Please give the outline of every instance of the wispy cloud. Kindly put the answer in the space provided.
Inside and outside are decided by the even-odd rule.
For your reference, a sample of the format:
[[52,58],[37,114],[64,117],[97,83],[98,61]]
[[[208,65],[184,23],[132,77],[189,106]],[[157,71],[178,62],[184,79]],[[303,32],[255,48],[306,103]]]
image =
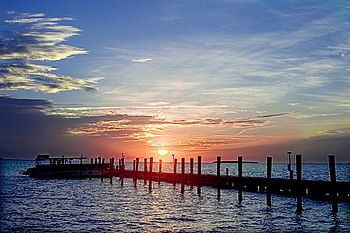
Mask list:
[[4,33],[4,37],[0,39],[0,89],[9,90],[25,89],[53,93],[63,91],[80,89],[87,90],[96,90],[95,83],[102,78],[97,77],[93,78],[82,79],[70,76],[55,74],[57,68],[47,65],[40,65],[31,63],[34,61],[38,62],[57,61],[76,55],[89,53],[85,49],[63,44],[67,39],[78,34],[80,30],[72,26],[62,25],[58,24],[62,21],[73,20],[67,17],[61,18],[53,18],[47,17],[42,13],[33,14],[25,13],[21,14],[14,12],[7,13],[14,18],[5,21],[11,29]]
[[[288,113],[277,113],[268,115],[230,119],[211,118],[199,119],[169,119],[158,116],[142,115],[133,116],[125,114],[121,115],[90,117],[85,119],[85,123],[81,124],[77,127],[68,129],[68,133],[75,135],[97,137],[117,138],[129,142],[142,142],[146,145],[151,147],[158,146],[158,142],[168,135],[173,136],[168,145],[183,150],[199,150],[208,149],[214,146],[234,145],[241,141],[240,137],[246,138],[241,134],[247,130],[257,129],[268,125],[272,122],[265,118],[273,118],[288,115]],[[195,135],[181,135],[175,131],[186,130],[186,132],[194,132],[199,129],[212,131],[220,128],[229,132],[233,129],[241,131],[233,136],[228,133],[218,136],[212,135],[211,138]]]
[[63,75],[58,75],[50,72],[57,69],[49,66],[36,65],[29,63],[14,63],[3,65],[0,70],[0,89],[13,90],[22,89],[46,92],[49,93],[55,93],[61,91],[66,91],[71,90],[82,89],[88,91],[92,91],[96,90],[93,85],[101,78],[96,78],[80,79],[69,76]]
[[131,59],[132,62],[140,63],[144,63],[154,60],[151,58],[134,58],[136,59]]
[[[126,79],[132,80],[132,84],[126,85],[118,88],[119,99],[129,104],[142,103],[159,99],[168,102],[175,99],[179,103],[188,101],[216,105],[221,103],[238,108],[245,108],[257,110],[261,105],[272,105],[276,103],[280,111],[288,111],[289,103],[282,104],[288,97],[290,102],[300,103],[298,107],[306,106],[306,100],[295,94],[316,92],[326,94],[317,101],[308,103],[308,107],[319,105],[329,97],[324,91],[329,86],[336,86],[345,92],[347,87],[341,83],[348,83],[349,67],[348,51],[349,43],[346,24],[333,15],[321,15],[316,12],[318,7],[308,6],[312,9],[301,9],[302,20],[293,17],[300,12],[291,10],[277,9],[278,17],[282,20],[281,24],[288,26],[288,29],[276,27],[274,30],[249,32],[242,34],[238,31],[232,34],[220,33],[197,33],[189,34],[175,40],[161,41],[144,41],[136,47],[144,54],[150,54],[161,59],[156,59],[147,66],[135,66],[128,64],[123,67],[114,67],[110,70]],[[126,51],[134,49],[123,47]],[[341,93],[333,93],[338,96]],[[110,86],[106,89],[115,87]]]

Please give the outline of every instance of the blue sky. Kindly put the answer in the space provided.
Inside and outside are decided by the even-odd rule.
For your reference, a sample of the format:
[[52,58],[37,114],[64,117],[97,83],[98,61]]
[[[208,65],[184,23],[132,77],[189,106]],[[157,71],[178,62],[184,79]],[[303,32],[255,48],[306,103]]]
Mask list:
[[[37,153],[96,154],[117,155],[123,152],[131,157],[154,154],[157,149],[165,148],[180,156],[201,154],[209,161],[219,154],[228,159],[242,153],[246,158],[265,161],[265,156],[270,154],[280,161],[284,161],[287,149],[303,154],[308,161],[324,161],[329,153],[335,153],[340,161],[349,161],[349,95],[350,5],[347,1],[101,1],[5,1],[1,2],[0,94],[3,114],[2,124],[6,125],[0,139],[0,152],[5,157],[31,157]],[[35,129],[42,129],[47,135],[43,139]],[[27,122],[20,128],[18,122]],[[45,127],[40,123],[48,121]],[[19,142],[23,147],[15,147]],[[76,146],[63,146],[71,143]],[[34,130],[28,132],[27,126]]]

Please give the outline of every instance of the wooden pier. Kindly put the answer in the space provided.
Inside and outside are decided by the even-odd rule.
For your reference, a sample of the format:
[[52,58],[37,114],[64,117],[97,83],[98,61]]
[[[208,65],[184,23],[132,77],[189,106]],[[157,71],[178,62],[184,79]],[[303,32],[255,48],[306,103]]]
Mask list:
[[173,166],[173,172],[162,172],[162,160],[159,161],[159,167],[158,171],[153,171],[153,157],[150,158],[149,169],[147,169],[147,158],[144,159],[144,168],[142,172],[138,168],[139,159],[134,160],[132,170],[125,170],[124,158],[119,161],[119,166],[114,169],[113,176],[119,177],[123,186],[123,178],[128,178],[133,179],[135,188],[138,180],[144,180],[144,184],[147,180],[149,188],[151,191],[153,182],[166,182],[181,185],[181,193],[184,193],[184,187],[187,186],[191,187],[196,186],[198,195],[201,195],[201,186],[208,186],[218,189],[218,198],[220,198],[220,189],[238,189],[238,202],[243,202],[243,192],[253,192],[266,194],[266,205],[272,206],[271,194],[281,195],[296,198],[298,212],[302,212],[302,198],[308,198],[323,201],[330,201],[332,204],[332,212],[338,212],[338,202],[350,202],[350,182],[336,182],[335,159],[335,155],[329,155],[329,159],[330,181],[315,181],[302,179],[302,155],[296,155],[296,171],[297,179],[272,178],[272,157],[267,157],[266,177],[243,177],[243,160],[242,156],[238,156],[237,164],[238,168],[238,176],[228,175],[227,169],[225,175],[221,175],[221,157],[217,156],[217,174],[202,174],[201,164],[202,158],[198,155],[197,164],[197,174],[193,174],[194,159],[190,158],[190,164],[189,173],[185,173],[185,158],[181,158],[181,171],[177,172],[177,159],[174,159]]
[[182,173],[150,172],[126,170],[117,170],[114,175],[118,177],[137,179],[144,179],[149,181],[151,177],[153,181],[167,182],[177,184],[182,184],[190,186],[208,186],[221,189],[237,189],[241,188],[244,191],[262,193],[266,193],[269,188],[270,193],[294,197],[297,193],[299,187],[303,197],[308,197],[313,199],[326,200],[330,200],[331,194],[334,192],[340,201],[350,201],[350,182],[337,182],[333,185],[331,181],[320,181],[302,180],[302,181],[278,178],[252,177],[226,176],[228,175],[219,176],[212,174],[198,174]]
[[[178,160],[174,158],[172,172],[164,172],[162,169],[162,159],[158,163],[158,171],[154,171],[153,158],[144,158],[143,168],[139,169],[139,158],[135,159],[132,164],[132,170],[125,169],[125,161],[124,157],[120,158],[115,166],[114,158],[109,159],[109,163],[105,163],[105,158],[91,158],[91,163],[86,164],[82,162],[83,157],[78,159],[81,160],[79,164],[66,164],[65,158],[53,159],[59,164],[39,165],[33,170],[39,170],[44,177],[57,178],[65,178],[68,174],[72,178],[100,178],[102,183],[108,177],[111,184],[114,177],[119,177],[120,183],[123,187],[125,178],[133,179],[134,187],[137,187],[137,180],[144,180],[144,185],[148,184],[150,192],[154,182],[165,182],[181,185],[181,193],[184,194],[186,185],[192,189],[195,185],[197,188],[197,194],[201,196],[201,187],[206,186],[212,187],[217,189],[217,196],[220,200],[220,189],[238,189],[238,202],[243,202],[243,192],[252,192],[266,194],[266,205],[271,207],[272,203],[271,194],[286,196],[296,198],[296,211],[301,213],[303,197],[323,201],[328,201],[332,203],[332,213],[338,212],[338,202],[350,202],[350,182],[342,182],[336,181],[336,176],[335,155],[328,155],[330,180],[324,181],[302,180],[302,155],[296,155],[296,180],[291,175],[288,179],[276,178],[272,178],[272,157],[268,156],[266,162],[266,177],[243,177],[243,156],[238,156],[237,161],[232,162],[237,163],[238,175],[234,176],[228,174],[228,170],[226,167],[226,174],[221,174],[221,164],[227,162],[221,160],[221,156],[217,156],[216,165],[217,169],[216,174],[202,174],[202,157],[198,156],[196,165],[197,167],[197,174],[194,173],[194,168],[195,162],[193,157],[189,162],[189,174],[185,169],[186,163],[185,158],[181,158],[181,170],[177,172],[177,166]],[[34,177],[39,174],[29,171]]]

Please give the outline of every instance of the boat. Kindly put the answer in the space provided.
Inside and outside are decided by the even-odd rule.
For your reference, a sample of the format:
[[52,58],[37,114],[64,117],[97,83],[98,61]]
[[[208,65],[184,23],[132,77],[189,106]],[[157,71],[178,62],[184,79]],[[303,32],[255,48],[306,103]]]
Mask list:
[[67,157],[63,156],[59,157],[50,157],[50,155],[44,154],[40,154],[35,158],[36,163],[35,167],[29,168],[22,173],[30,177],[43,178],[80,178],[103,177],[111,177],[115,173],[115,169],[113,163],[107,163],[101,162],[101,158],[95,159],[95,163],[93,163],[93,159],[91,159],[91,163],[86,163],[87,157],[83,156],[77,157]]

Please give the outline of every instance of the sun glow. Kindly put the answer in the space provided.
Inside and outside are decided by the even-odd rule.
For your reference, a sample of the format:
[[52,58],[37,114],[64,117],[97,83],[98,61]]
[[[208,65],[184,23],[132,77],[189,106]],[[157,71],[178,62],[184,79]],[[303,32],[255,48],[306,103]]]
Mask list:
[[161,150],[157,150],[157,154],[162,157],[163,157],[167,156],[170,152],[170,151],[163,149],[159,149]]

